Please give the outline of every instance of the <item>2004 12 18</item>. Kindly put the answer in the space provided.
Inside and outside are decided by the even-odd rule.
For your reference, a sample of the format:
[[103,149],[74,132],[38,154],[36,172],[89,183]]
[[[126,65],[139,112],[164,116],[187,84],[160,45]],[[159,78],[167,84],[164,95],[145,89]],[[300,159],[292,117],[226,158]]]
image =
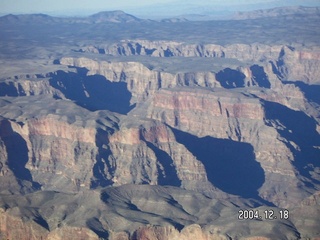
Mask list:
[[260,210],[246,209],[244,210],[240,209],[238,212],[238,219],[240,220],[244,220],[263,219],[267,220],[284,219],[289,219],[289,210],[285,209],[283,209],[276,211],[272,209],[267,209],[263,211],[262,210],[260,214]]

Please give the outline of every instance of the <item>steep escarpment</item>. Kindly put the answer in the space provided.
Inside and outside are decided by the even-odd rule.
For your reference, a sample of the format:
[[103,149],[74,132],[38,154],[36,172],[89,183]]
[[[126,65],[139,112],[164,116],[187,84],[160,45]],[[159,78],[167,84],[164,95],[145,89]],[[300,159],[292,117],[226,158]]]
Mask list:
[[[294,163],[299,161],[295,152],[304,145],[303,140],[283,138],[281,131],[299,131],[298,126],[293,126],[294,120],[278,118],[270,115],[269,111],[276,111],[268,104],[275,104],[280,107],[282,112],[289,115],[296,114],[304,118],[309,130],[307,134],[313,137],[313,143],[307,144],[308,146],[320,144],[317,136],[316,124],[311,118],[298,111],[291,110],[279,104],[267,102],[263,99],[239,92],[220,90],[211,91],[200,89],[179,88],[158,91],[150,101],[141,106],[141,110],[138,108],[131,113],[136,116],[140,116],[144,113],[146,117],[163,122],[174,128],[180,130],[176,133],[177,141],[182,144],[205,165],[213,167],[214,155],[219,156],[218,159],[226,158],[225,165],[227,160],[234,159],[235,163],[230,165],[240,164],[237,170],[241,169],[240,159],[231,153],[230,156],[220,148],[220,144],[233,153],[243,151],[241,155],[245,159],[247,168],[251,163],[256,175],[255,179],[261,179],[261,185],[253,186],[251,194],[259,190],[259,195],[266,200],[273,202],[277,205],[285,206],[299,202],[308,194],[296,190],[299,184],[317,183],[316,179],[303,180],[296,177],[298,171],[303,171],[303,167]],[[223,179],[224,183],[220,185],[226,192],[235,193],[232,188],[239,190],[238,195],[246,195],[246,191],[240,192],[241,187],[223,185],[227,182]],[[246,180],[239,172],[235,174],[227,174],[239,177],[239,182]],[[213,179],[217,176],[211,176],[211,182],[216,186],[220,184],[218,179]],[[314,161],[316,161],[317,150],[313,150]],[[312,171],[317,171],[318,164],[314,164]],[[305,154],[300,160],[307,164]],[[225,142],[220,142],[215,139],[225,139]],[[216,165],[223,170],[223,165]],[[242,175],[247,176],[245,169]],[[250,184],[240,184],[245,187]],[[262,165],[255,165],[256,161]],[[282,190],[275,191],[275,187]],[[249,144],[247,149],[244,143]],[[212,172],[206,169],[207,174]],[[208,145],[204,149],[204,143]],[[285,191],[291,188],[290,192]],[[214,148],[219,149],[214,152]],[[234,143],[238,142],[238,146]]]
[[200,57],[235,58],[241,60],[254,60],[256,61],[263,58],[277,58],[282,46],[270,46],[259,44],[248,45],[244,44],[233,44],[226,47],[214,44],[205,44],[201,45],[195,44],[189,44],[181,42],[167,41],[130,40],[126,40],[115,44],[107,45],[101,49],[97,46],[88,46],[87,48],[83,47],[82,51],[87,51],[97,53],[101,52],[115,56],[120,55],[130,56],[131,55],[149,55],[155,57],[169,57],[173,56],[190,57]]
[[320,74],[318,68],[314,67],[319,64],[320,56],[320,52],[319,48],[315,47],[312,49],[304,49],[300,47],[277,45],[272,46],[260,44],[232,44],[224,46],[209,44],[200,45],[196,44],[187,44],[182,42],[156,41],[151,42],[146,40],[141,40],[137,41],[124,41],[113,45],[99,46],[90,46],[81,50],[85,52],[102,53],[117,56],[144,55],[155,57],[170,57],[174,56],[185,57],[199,57],[222,58],[231,58],[243,61],[260,62],[271,62],[274,68],[274,71],[283,79],[301,80],[310,83],[318,82]]
[[[99,79],[98,75],[104,76],[106,81],[119,82],[119,85],[126,83],[126,88],[132,95],[131,103],[143,101],[158,90],[162,88],[171,88],[177,86],[198,86],[212,88],[216,87],[231,88],[257,86],[269,88],[277,84],[281,85],[276,74],[273,73],[271,64],[260,66],[256,64],[231,68],[224,65],[215,68],[214,62],[209,65],[204,69],[199,70],[197,69],[193,70],[192,66],[184,71],[173,72],[168,69],[168,72],[156,69],[150,69],[144,64],[137,62],[115,62],[97,61],[86,58],[76,58],[67,57],[60,59],[60,64],[87,69],[88,71],[85,76],[88,78]],[[86,91],[84,83],[77,88],[82,88],[82,91]],[[51,86],[62,89],[56,84]],[[62,81],[66,81],[66,77],[62,77]],[[96,85],[101,84],[96,79]],[[70,85],[63,84],[68,88]],[[202,64],[201,61],[196,64]]]
[[[110,81],[115,82],[125,82],[128,90],[132,93],[133,98],[130,102],[137,102],[145,100],[148,96],[153,94],[156,90],[180,84],[199,84],[215,86],[220,84],[215,79],[214,74],[210,73],[197,73],[197,76],[192,76],[184,73],[178,74],[180,73],[174,74],[161,71],[154,71],[149,69],[139,62],[104,62],[106,61],[99,62],[86,58],[66,58],[61,58],[60,63],[64,65],[72,66],[89,69],[88,75],[93,75],[98,74],[103,76]],[[197,79],[197,83],[194,80]]]
[[[288,81],[293,85],[299,86],[297,80],[302,81],[308,84],[314,84],[318,82],[319,74],[317,66],[319,63],[318,49],[299,50],[292,47],[280,46],[274,49],[269,46],[263,45],[238,45],[232,47],[228,46],[233,54],[222,56],[203,56],[207,60],[192,62],[192,56],[189,61],[183,60],[183,64],[188,65],[189,69],[177,70],[170,69],[170,63],[162,69],[154,68],[148,64],[148,59],[142,59],[143,64],[139,63],[139,58],[130,62],[113,61],[109,62],[93,60],[86,58],[67,57],[60,59],[60,64],[65,65],[89,69],[88,75],[93,75],[98,74],[113,82],[126,82],[127,88],[132,94],[131,103],[142,101],[159,89],[164,88],[171,88],[177,86],[197,86],[213,88],[214,87],[233,88],[258,86],[259,87],[272,89],[278,94],[278,98],[282,98],[280,92],[284,92],[286,97],[277,100],[294,109],[306,108],[303,97],[298,88],[295,89],[291,86],[286,86]],[[245,62],[239,62],[240,66],[233,62],[234,58]],[[197,65],[203,65],[207,67],[199,69]],[[179,65],[176,60],[172,60],[174,65]],[[225,59],[223,64],[220,59]],[[179,50],[180,54],[185,51]],[[158,60],[160,65],[162,60]],[[295,100],[291,101],[293,97]]]
[[0,96],[7,96],[14,97],[23,96],[44,95],[59,96],[60,92],[55,89],[51,87],[49,82],[49,78],[37,78],[32,77],[30,78],[8,79],[4,80],[0,82]]
[[168,185],[182,187],[189,189],[196,189],[204,191],[212,188],[210,182],[208,182],[206,173],[203,164],[196,159],[185,147],[177,142],[170,128],[158,122],[146,122],[145,124],[127,127],[122,125],[121,130],[110,137],[110,148],[114,161],[118,164],[115,170],[114,179],[115,185],[122,185],[128,183],[132,183],[158,185]]
[[[108,178],[104,176],[96,169],[103,158],[101,152],[108,137],[117,127],[117,117],[110,115],[106,118],[106,113],[101,112],[97,113],[91,113],[82,108],[75,108],[74,104],[40,96],[32,98],[34,104],[30,105],[24,105],[24,101],[31,101],[30,97],[23,97],[19,100],[6,105],[2,110],[1,139],[5,150],[1,160],[3,168],[2,179],[9,178],[9,182],[14,182],[16,178],[21,185],[25,186],[25,181],[36,185],[40,188],[45,189],[71,191],[78,191],[82,188],[90,188],[91,184],[96,181],[102,181],[102,185]],[[2,191],[7,191],[7,189],[13,189],[2,185]],[[15,167],[19,159],[19,168]],[[14,151],[17,146],[20,151]],[[10,178],[11,172],[15,178]]]

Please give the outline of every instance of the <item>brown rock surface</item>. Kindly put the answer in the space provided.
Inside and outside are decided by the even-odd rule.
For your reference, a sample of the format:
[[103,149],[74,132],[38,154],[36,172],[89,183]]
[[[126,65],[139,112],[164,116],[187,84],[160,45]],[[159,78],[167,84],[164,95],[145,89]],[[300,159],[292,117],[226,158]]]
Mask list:
[[20,210],[16,207],[17,208],[10,209],[9,213],[4,211],[6,210],[0,209],[0,235],[1,239],[7,239],[12,240],[14,239],[29,240],[46,239],[48,235],[48,230],[42,227],[36,223],[32,221],[23,221],[23,219],[19,216],[15,216],[15,212],[19,211]]

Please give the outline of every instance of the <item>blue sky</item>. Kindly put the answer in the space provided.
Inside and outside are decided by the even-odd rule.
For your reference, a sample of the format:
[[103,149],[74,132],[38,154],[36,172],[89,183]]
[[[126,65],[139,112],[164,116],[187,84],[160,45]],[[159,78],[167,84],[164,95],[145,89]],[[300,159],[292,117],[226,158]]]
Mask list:
[[287,5],[304,5],[309,6],[320,5],[320,0],[284,0],[280,1],[274,0],[196,0],[116,0],[0,0],[0,13],[2,14],[15,13],[45,13],[53,15],[82,15],[91,14],[99,11],[118,10],[123,10],[132,14],[149,16],[156,15],[174,15],[196,13],[201,15],[201,11],[218,11],[229,10],[233,11],[240,10],[242,11],[260,8],[264,8]]

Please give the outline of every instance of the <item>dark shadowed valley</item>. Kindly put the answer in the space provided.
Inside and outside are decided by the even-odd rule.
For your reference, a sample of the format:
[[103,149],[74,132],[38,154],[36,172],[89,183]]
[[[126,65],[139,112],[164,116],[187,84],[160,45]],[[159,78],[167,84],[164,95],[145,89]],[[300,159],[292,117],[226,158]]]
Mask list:
[[320,12],[318,7],[283,7],[272,9],[238,13],[229,19],[197,21],[177,18],[158,20],[142,19],[121,11],[102,12],[86,17],[54,17],[44,14],[4,15],[0,20],[0,239],[71,239],[152,240],[178,239],[182,240],[239,239],[320,239]]

